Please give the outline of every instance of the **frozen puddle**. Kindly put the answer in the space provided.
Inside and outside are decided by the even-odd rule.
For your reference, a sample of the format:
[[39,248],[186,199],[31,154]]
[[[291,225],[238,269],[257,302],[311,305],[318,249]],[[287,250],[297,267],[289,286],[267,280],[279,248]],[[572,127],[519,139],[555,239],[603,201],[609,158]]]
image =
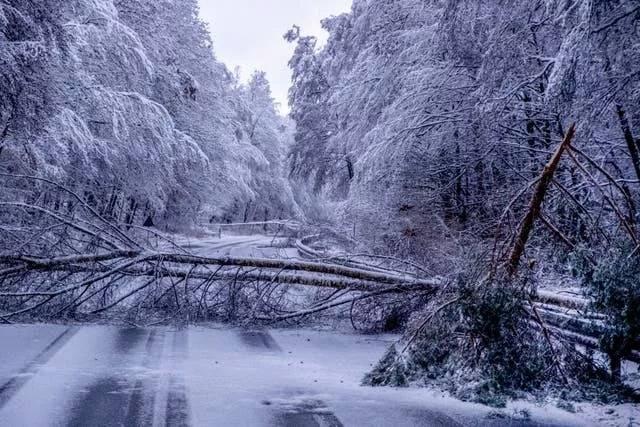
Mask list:
[[0,426],[268,426],[273,427],[362,426],[492,426],[589,425],[585,420],[559,410],[540,408],[530,409],[535,422],[488,418],[489,408],[460,402],[428,390],[414,389],[374,389],[359,386],[362,375],[380,358],[395,336],[365,336],[308,330],[240,330],[223,327],[194,327],[179,330],[168,328],[137,329],[106,326],[73,327],[32,325],[30,326],[0,326]]

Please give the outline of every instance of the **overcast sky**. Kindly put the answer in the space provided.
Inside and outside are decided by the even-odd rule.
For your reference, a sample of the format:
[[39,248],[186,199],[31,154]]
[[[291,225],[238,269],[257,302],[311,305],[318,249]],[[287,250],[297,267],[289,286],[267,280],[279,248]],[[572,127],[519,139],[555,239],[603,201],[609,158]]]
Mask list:
[[247,78],[254,70],[259,69],[266,72],[271,83],[273,93],[276,100],[282,104],[281,111],[287,112],[287,93],[290,83],[290,72],[286,65],[292,53],[292,47],[283,38],[284,33],[295,24],[301,26],[303,34],[316,35],[323,43],[327,36],[320,26],[320,20],[325,17],[349,11],[352,0],[200,0],[202,18],[209,23],[214,43],[214,47],[217,57],[232,70],[237,66],[241,66],[243,78]]

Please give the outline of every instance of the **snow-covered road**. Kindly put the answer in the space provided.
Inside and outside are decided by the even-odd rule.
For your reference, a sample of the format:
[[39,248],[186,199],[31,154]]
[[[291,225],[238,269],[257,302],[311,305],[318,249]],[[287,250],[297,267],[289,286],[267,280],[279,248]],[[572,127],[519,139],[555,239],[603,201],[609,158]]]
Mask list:
[[[269,235],[256,234],[254,235],[238,235],[226,233],[220,237],[214,233],[209,233],[198,237],[178,236],[174,241],[182,247],[197,255],[213,257],[220,256],[245,257],[290,258],[296,258],[300,256],[297,250],[292,245],[286,246],[287,239],[283,237],[276,237]],[[170,249],[170,246],[165,245],[166,249]]]
[[[194,326],[182,329],[163,327],[141,329],[114,326],[0,325],[0,427],[41,426],[449,426],[591,426],[587,419],[550,406],[540,407],[529,404],[513,404],[498,417],[488,407],[460,402],[435,391],[423,389],[394,389],[361,387],[360,381],[397,337],[392,335],[364,336],[356,334],[302,329],[242,330],[220,325]],[[300,255],[282,239],[274,247],[274,237],[257,235],[248,236],[208,234],[197,238],[179,237],[176,241],[198,255],[294,258]],[[530,420],[522,417],[523,411],[531,415]]]
[[370,336],[311,330],[242,330],[213,325],[183,329],[159,328],[140,329],[105,326],[70,327],[41,325],[0,326],[0,425],[5,426],[291,426],[440,426],[475,425],[586,425],[584,421],[562,411],[536,408],[531,411],[537,423],[488,417],[489,409],[456,401],[433,391],[416,389],[374,389],[359,386],[361,377],[383,353],[395,336]]

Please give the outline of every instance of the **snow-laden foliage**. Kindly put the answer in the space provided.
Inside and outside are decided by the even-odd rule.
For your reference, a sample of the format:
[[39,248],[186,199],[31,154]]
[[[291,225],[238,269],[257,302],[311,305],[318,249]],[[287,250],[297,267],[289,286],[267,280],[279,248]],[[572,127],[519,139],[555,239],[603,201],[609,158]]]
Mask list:
[[238,125],[236,131],[236,136],[240,142],[249,144],[259,150],[263,156],[254,160],[253,173],[249,184],[254,194],[246,207],[243,216],[243,220],[267,220],[274,217],[281,217],[289,212],[299,214],[292,190],[288,182],[284,168],[291,138],[291,124],[285,119],[280,117],[277,113],[265,72],[256,72],[247,84],[236,87],[238,104],[234,108],[237,113]]
[[[640,91],[640,12],[635,1],[479,1],[355,0],[352,12],[323,21],[331,37],[320,50],[312,37],[304,37],[296,27],[285,38],[298,44],[290,63],[295,81],[289,97],[297,126],[292,161],[293,174],[327,200],[341,205],[335,217],[359,238],[382,251],[417,256],[446,272],[451,266],[450,242],[503,237],[520,220],[527,198],[518,197],[538,175],[571,122],[578,122],[578,135],[574,145],[583,154],[573,153],[588,173],[569,159],[563,160],[552,195],[545,205],[545,216],[571,243],[600,241],[603,232],[607,239],[630,238],[619,226],[623,218],[633,229],[638,219],[640,113],[638,99]],[[547,241],[558,237],[557,233],[541,234]],[[589,174],[601,185],[595,189]]]
[[[636,287],[640,249],[639,218],[640,188],[640,8],[634,0],[435,1],[429,0],[355,0],[351,12],[323,21],[331,37],[323,48],[296,27],[284,36],[297,45],[290,63],[295,81],[289,97],[296,128],[290,172],[328,203],[339,206],[332,218],[369,252],[417,260],[432,272],[450,277],[450,285],[421,313],[416,314],[409,344],[402,352],[392,350],[366,380],[371,384],[401,385],[413,381],[450,379],[453,391],[464,397],[490,399],[517,391],[561,390],[575,385],[577,392],[597,391],[600,381],[620,380],[620,362],[637,343]],[[546,275],[584,285],[584,296],[599,316],[606,316],[607,324],[588,345],[609,355],[611,375],[569,344],[544,324],[550,317],[537,315],[534,301],[542,278],[556,286]],[[469,274],[473,258],[481,259],[481,272],[468,280],[455,279]],[[582,275],[576,275],[575,255],[580,255]],[[596,323],[587,321],[583,334]]]
[[552,345],[542,329],[529,327],[530,320],[526,303],[526,294],[504,283],[485,283],[480,287],[461,287],[454,304],[450,301],[438,306],[442,301],[434,302],[428,317],[429,327],[423,327],[409,344],[399,347],[393,347],[363,380],[365,385],[403,387],[413,384],[439,387],[448,390],[458,398],[497,407],[505,407],[509,399],[537,398],[541,400],[552,396],[563,401],[595,400],[604,402],[633,400],[633,392],[623,384],[612,383],[606,369],[590,354],[585,355],[557,342]]
[[621,370],[620,361],[627,357],[632,353],[640,333],[640,272],[640,258],[625,256],[625,247],[612,249],[603,256],[595,267],[591,267],[588,263],[576,263],[582,266],[581,272],[587,285],[587,292],[591,299],[593,312],[602,313],[605,317],[605,327],[604,332],[600,338],[600,348],[616,362],[614,369]]
[[[215,57],[207,27],[199,20],[197,1],[153,0],[83,0],[30,2],[7,0],[0,3],[0,163],[3,172],[38,176],[54,180],[81,193],[104,214],[123,222],[138,224],[152,223],[175,228],[205,219],[236,221],[248,215],[265,219],[289,217],[297,213],[288,182],[281,178],[283,155],[290,133],[270,134],[262,138],[259,145],[240,135],[245,97],[228,71]],[[263,117],[260,129],[277,129],[282,123],[269,97],[258,109],[271,108],[272,113]],[[45,194],[55,207],[64,202],[62,194]]]

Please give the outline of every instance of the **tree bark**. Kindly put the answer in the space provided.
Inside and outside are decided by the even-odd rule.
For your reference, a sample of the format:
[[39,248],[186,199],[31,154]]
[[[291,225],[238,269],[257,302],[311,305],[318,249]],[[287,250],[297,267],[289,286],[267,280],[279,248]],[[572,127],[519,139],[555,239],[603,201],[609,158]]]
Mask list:
[[638,180],[640,180],[640,143],[634,139],[630,124],[625,111],[622,105],[618,104],[616,107],[617,113],[624,136],[634,167]]
[[612,377],[614,381],[619,382],[621,382],[622,359],[617,355],[609,355],[610,368]]
[[570,127],[563,140],[545,167],[539,179],[538,184],[532,197],[527,214],[523,220],[513,246],[509,259],[507,269],[508,273],[512,276],[516,273],[526,245],[534,226],[535,220],[539,217],[543,201],[557,169],[563,154],[567,149],[573,140],[575,133],[575,123]]

